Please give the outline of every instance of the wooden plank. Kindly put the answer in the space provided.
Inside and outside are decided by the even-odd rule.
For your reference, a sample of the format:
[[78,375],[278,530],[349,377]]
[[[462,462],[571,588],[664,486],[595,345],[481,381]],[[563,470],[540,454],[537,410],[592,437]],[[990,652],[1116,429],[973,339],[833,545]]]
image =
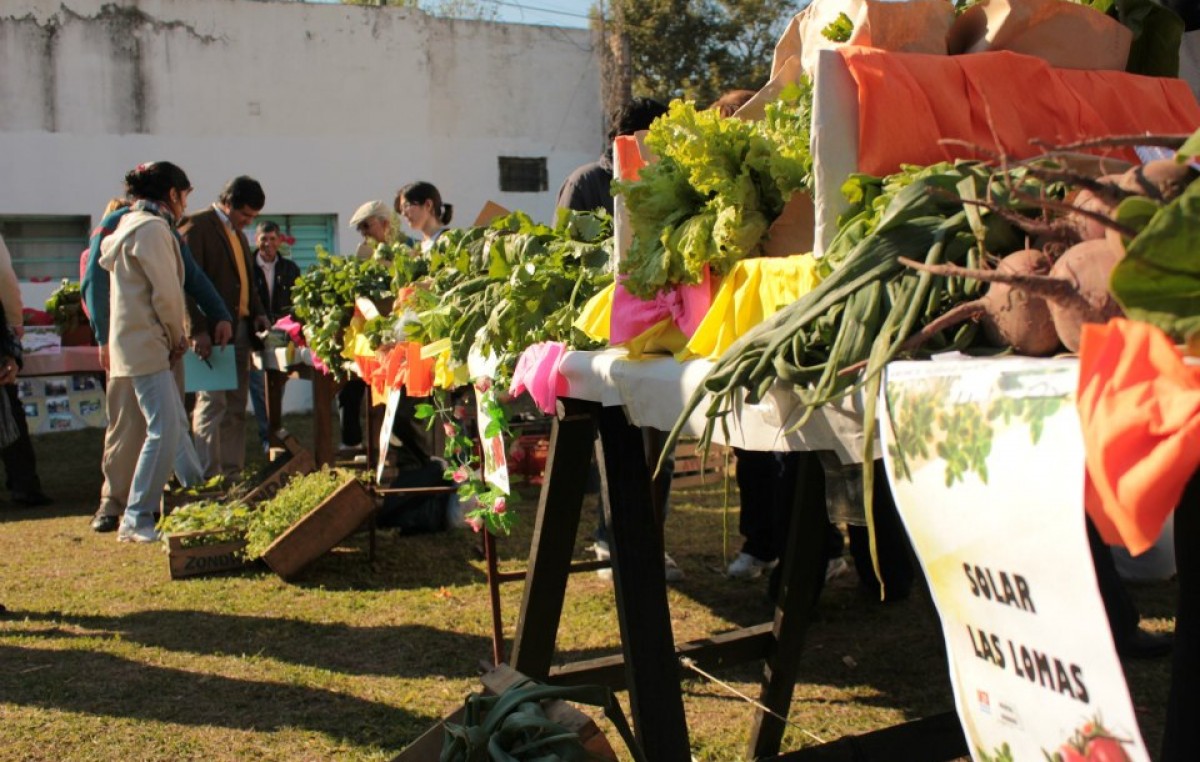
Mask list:
[[552,422],[545,480],[540,491],[527,569],[527,577],[517,621],[516,634],[510,658],[515,669],[535,679],[544,679],[550,671],[586,485],[585,475],[590,467],[596,434],[595,411],[600,405],[572,400],[561,400],[561,414]]
[[[825,542],[828,519],[826,505],[824,470],[816,453],[799,453],[799,473],[796,479],[795,508],[790,522],[780,590],[776,608],[773,631],[775,646],[768,655],[764,667],[761,703],[779,716],[787,717],[799,670],[806,629],[811,619],[822,580],[821,573],[825,565]],[[775,754],[779,751],[785,726],[784,720],[756,709],[750,740],[750,758],[757,759]]]
[[[773,623],[768,622],[702,639],[682,643],[677,646],[678,656],[691,658],[706,672],[725,665],[734,664],[765,658],[774,643]],[[618,690],[626,688],[626,676],[623,654],[616,654],[608,656],[576,661],[552,668],[547,683],[569,685],[600,684]],[[679,672],[680,678],[689,675],[681,665]]]
[[635,734],[648,759],[658,762],[691,762],[687,725],[683,709],[665,581],[661,522],[656,514],[642,431],[628,422],[623,407],[600,408],[598,415],[601,495],[609,532],[614,588],[629,687],[631,711]]
[[905,760],[909,762],[949,762],[970,756],[970,752],[958,718],[954,712],[948,712],[855,736],[850,736],[822,745],[799,750],[768,758],[772,760],[795,762],[890,762],[894,760]]

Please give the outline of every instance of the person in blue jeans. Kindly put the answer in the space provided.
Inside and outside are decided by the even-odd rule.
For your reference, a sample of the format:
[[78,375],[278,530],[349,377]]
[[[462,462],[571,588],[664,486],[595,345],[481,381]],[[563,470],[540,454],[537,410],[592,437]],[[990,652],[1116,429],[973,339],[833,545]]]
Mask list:
[[[106,385],[106,415],[108,421],[101,467],[103,477],[100,504],[90,523],[92,530],[101,533],[116,531],[127,503],[140,445],[145,436],[144,422],[137,409],[136,398],[131,379],[109,375]],[[81,284],[82,295],[101,354],[101,360],[106,369],[109,338],[111,275],[99,265],[101,242],[115,232],[121,220],[130,210],[130,199],[114,199],[90,239]],[[231,319],[223,301],[203,271],[199,268],[185,243],[176,235],[184,268],[184,291],[215,324],[214,339],[220,346],[228,343],[232,334]],[[204,481],[199,460],[190,436],[180,437],[175,466],[176,476],[183,486],[193,486]],[[184,431],[188,428],[185,412]]]
[[186,436],[186,416],[173,369],[188,347],[184,326],[184,263],[175,227],[185,211],[191,185],[183,170],[168,161],[140,165],[125,175],[126,192],[134,201],[113,232],[101,241],[98,265],[110,273],[109,330],[106,359],[110,379],[129,379],[145,429],[129,489],[128,500],[118,531],[119,542],[154,542],[160,538],[155,523],[164,487],[178,457],[181,437]]

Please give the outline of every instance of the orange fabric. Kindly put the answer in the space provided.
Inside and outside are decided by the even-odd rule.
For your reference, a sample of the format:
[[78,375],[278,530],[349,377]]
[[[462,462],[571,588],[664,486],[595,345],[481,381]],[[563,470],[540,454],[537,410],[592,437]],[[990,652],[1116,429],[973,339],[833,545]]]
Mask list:
[[636,136],[628,135],[615,137],[614,150],[618,159],[617,163],[621,170],[621,179],[635,181],[639,179],[640,168],[647,164],[641,152]]
[[[870,48],[847,46],[839,49],[858,87],[859,121],[858,169],[880,177],[898,171],[902,163],[921,165],[977,156],[968,147],[938,144],[940,139],[955,139],[1007,154],[1010,159],[1026,158],[1043,152],[1029,141],[1036,138],[1055,144],[1105,136],[1152,133],[1191,134],[1200,124],[1200,107],[1185,81],[1114,72],[1056,69],[1037,57],[1001,51],[954,56],[888,52]],[[1097,152],[1137,162],[1131,149],[1104,149]]]
[[395,345],[377,357],[356,357],[362,378],[369,383],[372,389],[374,404],[384,404],[390,390],[405,388],[409,396],[420,397],[428,396],[432,392],[436,358],[425,359],[421,357],[422,345],[418,342],[403,342]]
[[1143,322],[1115,319],[1104,325],[1084,325],[1082,337],[1077,402],[1085,444],[1087,469],[1085,507],[1107,543],[1125,545],[1134,556],[1148,549],[1156,541],[1164,522],[1176,506],[1186,484],[1200,462],[1200,367],[1186,366],[1178,350],[1164,332]]

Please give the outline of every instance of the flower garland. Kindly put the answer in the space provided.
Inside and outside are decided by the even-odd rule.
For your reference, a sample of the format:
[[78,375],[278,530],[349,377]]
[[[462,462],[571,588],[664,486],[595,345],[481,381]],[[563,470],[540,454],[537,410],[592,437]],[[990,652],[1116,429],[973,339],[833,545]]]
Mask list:
[[[475,439],[468,431],[468,406],[453,399],[453,392],[435,388],[431,397],[432,402],[417,405],[414,414],[415,419],[426,421],[430,429],[437,420],[441,422],[445,436],[444,456],[447,464],[443,477],[458,484],[457,495],[467,511],[464,520],[476,532],[486,528],[489,532],[509,534],[515,518],[507,511],[510,495],[497,486],[486,481],[481,463],[480,451]],[[499,436],[511,436],[508,418],[489,379],[485,378],[475,383],[480,406],[489,422],[481,435],[484,448],[487,441]]]

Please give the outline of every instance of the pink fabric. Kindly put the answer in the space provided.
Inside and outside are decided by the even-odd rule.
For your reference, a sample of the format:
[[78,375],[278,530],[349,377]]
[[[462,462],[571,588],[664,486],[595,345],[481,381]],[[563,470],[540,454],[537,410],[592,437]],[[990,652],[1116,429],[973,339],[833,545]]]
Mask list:
[[527,390],[538,408],[544,413],[551,414],[555,413],[557,397],[567,393],[567,384],[559,373],[559,367],[566,351],[565,344],[558,342],[541,342],[525,349],[517,363],[510,388],[510,394],[516,396]]
[[[279,319],[272,328],[283,331],[287,334],[291,342],[299,347],[307,346],[303,333],[303,325],[295,320],[290,315]],[[312,353],[312,362],[315,369],[324,374],[329,374],[329,369],[315,353]]]
[[690,339],[711,306],[713,295],[713,279],[706,265],[701,283],[692,285],[677,285],[659,292],[651,300],[644,300],[631,294],[618,282],[614,292],[610,324],[610,344],[619,345],[637,337],[669,316],[685,336]]

